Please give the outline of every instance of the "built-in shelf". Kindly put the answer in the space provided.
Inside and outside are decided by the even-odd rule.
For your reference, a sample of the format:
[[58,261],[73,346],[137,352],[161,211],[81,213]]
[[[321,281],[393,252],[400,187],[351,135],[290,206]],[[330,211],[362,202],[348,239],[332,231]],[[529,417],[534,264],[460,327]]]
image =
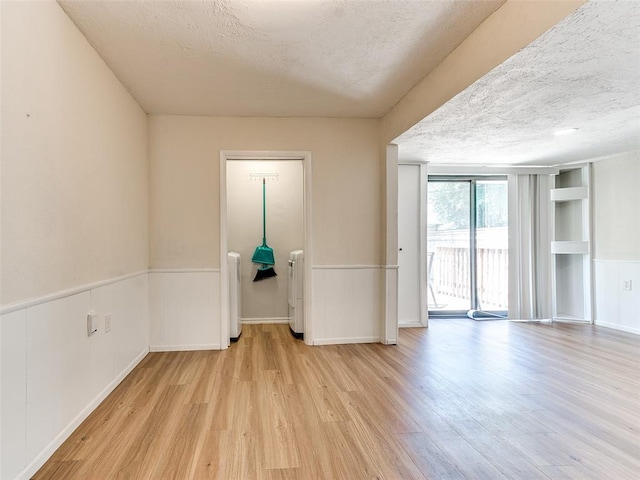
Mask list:
[[589,254],[589,241],[552,241],[551,246],[551,254]]
[[588,186],[580,186],[578,187],[556,188],[550,190],[550,200],[553,202],[557,202],[574,201],[579,200],[588,199]]
[[551,244],[551,252],[553,256],[552,278],[553,284],[553,318],[558,321],[581,322],[588,322],[592,321],[591,265],[590,241],[591,237],[590,222],[590,165],[568,167],[554,177],[550,195],[553,232]]

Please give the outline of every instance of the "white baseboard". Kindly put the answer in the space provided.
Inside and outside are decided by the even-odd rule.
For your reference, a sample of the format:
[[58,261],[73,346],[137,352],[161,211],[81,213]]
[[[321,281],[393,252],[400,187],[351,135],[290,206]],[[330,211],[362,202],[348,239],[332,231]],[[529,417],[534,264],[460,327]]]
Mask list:
[[144,349],[127,367],[84,408],[50,443],[16,478],[16,480],[29,480],[45,463],[62,444],[78,427],[98,406],[124,379],[142,360],[148,353],[149,349]]
[[611,323],[596,321],[596,325],[600,327],[604,327],[613,329],[629,333],[640,335],[640,328],[636,328],[628,326]]
[[150,346],[149,351],[152,352],[168,352],[187,351],[210,350],[221,350],[221,344],[185,344],[183,345],[154,345]]
[[401,328],[408,328],[425,327],[425,325],[419,322],[411,322],[413,323],[408,323],[398,324],[398,327]]
[[517,323],[549,323],[549,324],[553,322],[553,320],[549,318],[550,319],[506,319],[510,322]]
[[553,322],[562,323],[570,323],[579,324],[590,325],[591,321],[587,319],[578,318],[574,317],[560,316],[556,316],[558,317],[553,317]]
[[314,345],[323,345],[344,344],[367,343],[380,343],[381,339],[378,337],[348,337],[346,338],[334,338],[318,339],[314,339]]
[[264,318],[241,318],[241,323],[244,324],[289,324],[289,317],[266,317]]

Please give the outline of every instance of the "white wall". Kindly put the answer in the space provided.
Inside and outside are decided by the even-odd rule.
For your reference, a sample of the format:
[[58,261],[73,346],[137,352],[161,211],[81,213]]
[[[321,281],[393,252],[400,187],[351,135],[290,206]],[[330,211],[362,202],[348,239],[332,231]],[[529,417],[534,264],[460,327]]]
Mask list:
[[640,261],[640,152],[636,151],[620,155],[604,160],[598,161],[593,164],[593,189],[594,243],[596,259]]
[[[56,3],[48,2],[2,2],[1,170],[0,191],[1,218],[0,241],[1,266],[0,279],[1,396],[0,427],[1,478],[29,478],[55,449],[146,353],[149,343],[147,272],[148,264],[148,118]],[[99,319],[99,332],[88,338],[86,331],[86,314],[95,309]],[[112,330],[105,333],[104,314],[111,314]]]
[[1,188],[2,230],[2,275],[0,279],[1,304],[5,305],[29,298],[38,298],[49,293],[148,268],[148,196],[147,117],[58,5],[54,2],[3,2],[2,29],[2,183]]
[[378,147],[378,121],[357,119],[189,117],[191,116],[150,115],[151,202],[150,225],[150,264],[152,268],[219,268],[219,150],[288,151],[311,151],[313,156],[313,232],[314,258],[317,264],[381,264],[383,238],[382,219],[384,170]]
[[[640,152],[636,151],[595,162],[593,166],[592,194],[593,200],[595,320],[597,324],[640,334]],[[631,281],[632,291],[623,290],[623,281]]]
[[[151,115],[150,120],[151,201],[150,226],[150,262],[152,270],[161,270],[170,275],[181,275],[180,270],[220,268],[220,247],[219,156],[221,150],[246,151],[310,151],[312,155],[312,240],[314,265],[336,270],[342,279],[343,270],[359,270],[351,274],[366,278],[356,296],[359,300],[348,299],[329,282],[323,292],[313,285],[313,316],[319,319],[317,343],[333,339],[343,341],[379,341],[381,332],[382,312],[379,308],[384,286],[379,282],[384,249],[384,163],[380,156],[377,120],[299,118],[242,118]],[[325,317],[320,313],[328,305],[339,307],[340,302],[346,302],[345,308],[336,308],[336,317]],[[178,315],[163,321],[178,325],[184,322]],[[219,319],[211,315],[210,320],[220,327]],[[354,311],[359,316],[357,321],[350,316]],[[152,329],[152,339],[156,335],[154,322]],[[151,293],[152,299],[164,296]],[[205,286],[197,290],[206,293]]]
[[[286,320],[288,315],[287,290],[288,268],[288,255],[290,251],[303,249],[304,236],[303,213],[304,202],[303,193],[303,170],[302,161],[227,161],[227,210],[228,250],[241,253],[242,301],[242,321],[271,321]],[[279,176],[266,180],[267,218],[267,244],[274,249],[276,264],[274,268],[278,276],[253,283],[258,265],[252,264],[251,259],[255,249],[262,242],[262,185],[259,178],[253,178],[249,175],[260,172],[274,173]]]

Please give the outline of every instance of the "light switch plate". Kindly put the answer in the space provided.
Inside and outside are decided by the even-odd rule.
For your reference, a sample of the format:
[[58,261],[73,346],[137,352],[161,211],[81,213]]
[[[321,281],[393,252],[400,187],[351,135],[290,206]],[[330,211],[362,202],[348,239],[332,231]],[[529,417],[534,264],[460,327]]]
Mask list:
[[93,312],[89,312],[87,315],[87,335],[90,336],[94,335],[98,331],[97,324],[97,314]]

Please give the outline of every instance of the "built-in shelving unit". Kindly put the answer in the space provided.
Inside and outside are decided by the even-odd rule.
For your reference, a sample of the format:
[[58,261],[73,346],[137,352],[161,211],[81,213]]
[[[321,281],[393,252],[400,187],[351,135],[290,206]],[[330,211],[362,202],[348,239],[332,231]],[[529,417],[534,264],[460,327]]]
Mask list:
[[590,174],[590,165],[584,165],[562,170],[553,179],[550,195],[552,219],[552,240],[551,244],[553,291],[553,320],[592,322],[591,267],[591,241]]

